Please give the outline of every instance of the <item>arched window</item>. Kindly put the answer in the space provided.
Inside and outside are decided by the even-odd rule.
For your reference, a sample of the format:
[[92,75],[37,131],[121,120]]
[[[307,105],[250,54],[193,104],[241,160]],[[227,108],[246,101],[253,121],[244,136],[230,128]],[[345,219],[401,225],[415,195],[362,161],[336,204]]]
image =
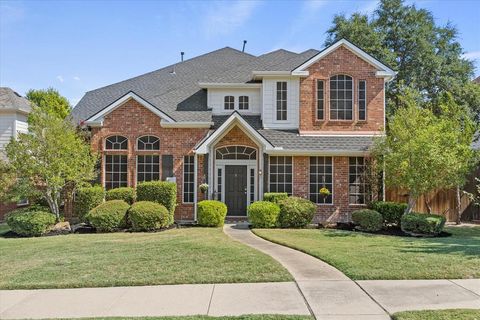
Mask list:
[[249,97],[247,96],[240,96],[239,99],[239,110],[248,110],[249,108]]
[[224,99],[224,109],[227,110],[234,110],[234,96],[225,96]]
[[158,150],[160,149],[159,138],[158,138],[154,136],[143,136],[137,139],[137,150]]
[[216,150],[216,159],[222,159],[227,160],[225,159],[234,160],[255,160],[257,155],[256,149],[250,147],[240,146],[229,146],[227,147],[223,147]]
[[128,148],[128,140],[126,137],[122,136],[111,136],[106,139],[105,144],[105,150],[127,150]]
[[335,75],[330,78],[330,120],[353,120],[353,82],[352,77],[346,75]]

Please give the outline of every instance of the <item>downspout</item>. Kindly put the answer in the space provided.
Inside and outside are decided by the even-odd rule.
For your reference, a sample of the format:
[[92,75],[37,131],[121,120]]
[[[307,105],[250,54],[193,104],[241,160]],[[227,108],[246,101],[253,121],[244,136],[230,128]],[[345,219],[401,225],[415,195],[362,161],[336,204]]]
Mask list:
[[194,155],[194,220],[196,223],[197,219],[197,202],[198,198],[197,189],[198,171],[198,156],[196,152]]

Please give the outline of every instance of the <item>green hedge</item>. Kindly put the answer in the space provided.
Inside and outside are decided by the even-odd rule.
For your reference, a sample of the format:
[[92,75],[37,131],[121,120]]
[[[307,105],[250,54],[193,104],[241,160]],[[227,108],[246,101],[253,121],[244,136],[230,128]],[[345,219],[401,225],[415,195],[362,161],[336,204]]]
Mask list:
[[280,207],[275,203],[270,202],[266,201],[258,201],[251,204],[248,208],[248,218],[253,227],[258,228],[272,228],[277,226],[278,222],[278,218],[280,211]]
[[174,214],[176,205],[177,197],[177,188],[176,184],[172,182],[162,181],[151,181],[137,184],[137,201],[148,201],[155,202],[161,204],[166,207],[169,212],[169,223],[174,223]]
[[24,209],[19,209],[12,212],[7,215],[6,221],[11,230],[17,234],[24,236],[40,236],[46,233],[55,225],[56,219],[55,215],[49,212],[45,211],[30,210],[28,207]]
[[116,200],[122,200],[131,205],[135,202],[136,198],[136,193],[134,188],[130,187],[121,187],[119,188],[111,189],[107,191],[105,198],[107,201]]
[[390,202],[380,201],[375,201],[371,203],[370,208],[378,212],[382,215],[385,225],[392,225],[400,227],[402,217],[407,207],[407,204],[403,203]]
[[409,233],[423,235],[436,235],[442,232],[446,221],[445,217],[440,215],[430,214],[415,213],[411,213],[403,216],[401,220],[401,227],[402,231]]
[[224,221],[227,213],[227,206],[223,203],[219,201],[213,200],[205,200],[199,202],[197,206],[198,222],[199,226],[214,227],[220,227],[224,225]]
[[264,195],[263,200],[266,201],[270,202],[277,203],[280,201],[288,198],[288,194],[286,193],[281,193],[272,192],[268,193],[264,193]]
[[104,200],[105,196],[105,192],[102,186],[90,186],[86,187],[78,188],[75,195],[74,208],[75,213],[77,217],[78,217],[83,221],[87,213],[92,209],[101,204]]
[[86,220],[94,227],[99,231],[104,232],[111,232],[123,228],[127,227],[126,218],[126,214],[130,207],[129,204],[122,200],[111,200],[103,203],[91,210],[86,216]]
[[290,197],[279,202],[280,210],[279,218],[278,218],[280,226],[283,228],[302,228],[307,226],[312,220],[316,212],[316,204],[306,199],[298,197]]
[[133,204],[130,208],[128,212],[128,219],[131,224],[134,231],[151,231],[160,229],[168,227],[170,224],[169,217],[169,213],[167,209],[162,205],[155,202],[145,201],[140,201]]
[[371,232],[375,232],[381,230],[383,226],[384,219],[380,213],[374,210],[368,209],[363,209],[361,210],[357,210],[352,213],[352,220],[355,225],[357,229],[364,231]]

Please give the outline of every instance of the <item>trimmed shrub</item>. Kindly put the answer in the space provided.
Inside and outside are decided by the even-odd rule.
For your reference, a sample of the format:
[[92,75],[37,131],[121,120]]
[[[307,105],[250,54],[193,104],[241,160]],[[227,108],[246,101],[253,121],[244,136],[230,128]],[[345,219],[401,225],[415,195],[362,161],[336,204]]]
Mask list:
[[137,201],[148,201],[155,202],[161,204],[166,207],[169,212],[169,222],[170,224],[174,222],[174,214],[176,205],[177,193],[177,188],[176,183],[172,182],[162,181],[150,181],[148,182],[144,182],[137,185]]
[[442,232],[446,221],[445,217],[440,215],[430,214],[415,213],[411,213],[403,216],[401,220],[401,227],[402,231],[408,233],[424,235],[437,235]]
[[122,200],[111,200],[103,203],[91,210],[85,217],[88,222],[99,231],[104,232],[111,232],[126,227],[126,215],[130,205]]
[[198,223],[200,226],[213,227],[221,227],[224,225],[224,221],[227,213],[227,206],[223,203],[219,201],[213,200],[203,200],[198,203],[197,207],[198,219]]
[[378,212],[382,215],[385,225],[394,225],[400,227],[402,217],[407,207],[407,204],[403,203],[390,202],[380,201],[375,201],[370,204],[372,209]]
[[105,200],[107,201],[116,200],[122,200],[131,205],[135,202],[136,198],[136,193],[134,188],[130,187],[121,187],[119,188],[111,189],[106,192]]
[[381,214],[375,210],[367,209],[363,209],[361,210],[357,210],[352,213],[352,220],[356,226],[356,229],[369,232],[374,232],[378,231],[382,229],[384,220]]
[[105,196],[105,192],[102,186],[90,186],[86,187],[78,188],[76,192],[75,197],[74,208],[76,216],[80,218],[83,222],[87,213],[92,209],[101,204],[104,200]]
[[266,201],[258,201],[253,203],[249,206],[247,211],[249,220],[253,227],[260,228],[272,228],[277,226],[279,213],[280,213],[280,207],[275,203],[270,202]]
[[316,205],[312,202],[306,199],[298,197],[290,197],[279,202],[280,210],[278,219],[279,223],[282,228],[301,228],[306,226],[311,223],[316,211]]
[[265,193],[264,196],[263,201],[273,202],[274,203],[280,203],[278,202],[288,198],[288,194],[286,193],[279,193],[271,192],[269,193]]
[[49,212],[45,211],[30,210],[27,208],[23,209],[19,209],[12,212],[7,215],[6,221],[11,230],[17,234],[24,236],[40,236],[46,233],[55,225],[56,219],[55,215]]
[[128,212],[128,219],[131,224],[134,231],[151,231],[161,229],[166,227],[170,225],[169,220],[169,213],[167,209],[162,205],[155,202],[145,201],[140,201],[133,204],[130,208]]

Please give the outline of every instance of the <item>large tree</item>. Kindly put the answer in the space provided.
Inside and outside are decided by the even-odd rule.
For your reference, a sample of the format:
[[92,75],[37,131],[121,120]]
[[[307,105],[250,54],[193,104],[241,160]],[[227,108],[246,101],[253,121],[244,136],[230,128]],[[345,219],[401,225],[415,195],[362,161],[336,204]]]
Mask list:
[[403,0],[381,0],[378,8],[371,17],[360,13],[356,13],[349,17],[338,15],[334,17],[333,24],[327,32],[326,46],[342,38],[346,38],[366,51],[393,68],[398,74],[392,82],[388,84],[386,93],[388,113],[393,114],[401,104],[400,100],[406,87],[415,88],[421,97],[421,102],[436,102],[442,92],[448,91],[452,93],[458,105],[465,102],[471,110],[476,111],[477,120],[480,116],[480,92],[471,88],[465,89],[464,86],[468,85],[473,74],[474,68],[472,61],[462,58],[463,50],[457,39],[458,35],[456,28],[449,24],[442,26],[436,25],[434,18],[430,12],[424,9],[420,9],[413,5],[406,5]]
[[[65,119],[69,115],[71,108],[69,101],[56,90],[53,88],[49,88],[45,90],[42,89],[38,90],[30,89],[26,94],[26,98],[31,102],[37,107],[52,116],[56,117],[60,119]],[[31,113],[27,122],[31,123],[35,121],[36,113]]]
[[48,204],[51,210],[59,220],[60,214],[60,206],[63,192],[73,192],[76,186],[94,178],[94,170],[97,157],[90,152],[90,146],[76,129],[72,122],[67,119],[61,119],[38,107],[34,107],[33,114],[35,121],[30,124],[28,133],[19,133],[17,139],[12,139],[6,148],[8,159],[9,172],[13,171],[16,175],[16,179],[23,181],[27,180],[33,190],[39,191]]

